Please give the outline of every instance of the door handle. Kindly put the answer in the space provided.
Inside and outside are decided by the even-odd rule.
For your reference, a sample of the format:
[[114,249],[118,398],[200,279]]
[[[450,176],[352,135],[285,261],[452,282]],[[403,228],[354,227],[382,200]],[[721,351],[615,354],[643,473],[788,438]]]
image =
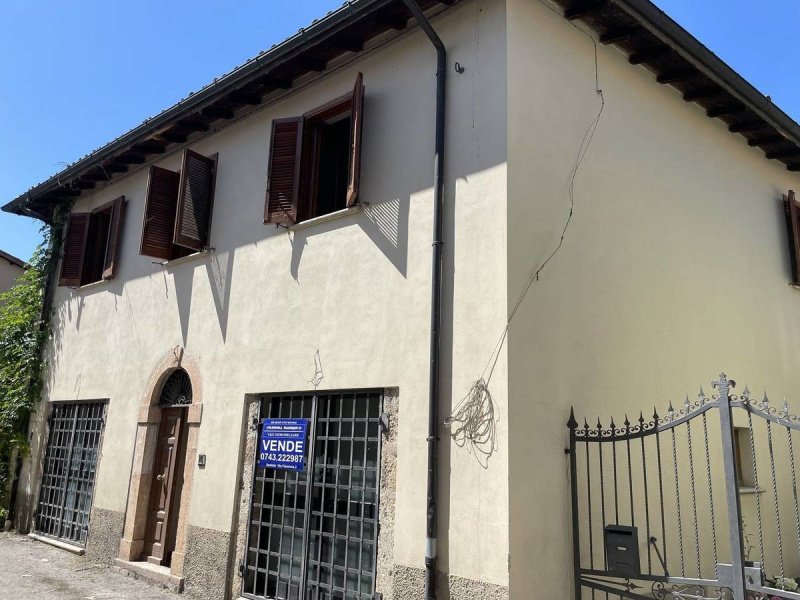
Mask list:
[[164,474],[160,474],[155,478],[159,481],[164,481],[165,477]]

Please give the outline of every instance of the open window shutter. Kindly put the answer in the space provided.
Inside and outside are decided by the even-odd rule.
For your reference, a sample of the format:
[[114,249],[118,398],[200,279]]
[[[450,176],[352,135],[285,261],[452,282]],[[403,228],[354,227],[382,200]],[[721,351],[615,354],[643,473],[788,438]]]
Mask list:
[[361,147],[363,125],[364,103],[364,96],[363,75],[359,72],[357,76],[352,98],[351,128],[350,141],[350,151],[347,196],[346,201],[346,206],[350,207],[356,204],[359,198]]
[[69,217],[64,243],[63,255],[59,282],[60,286],[76,287],[80,286],[83,267],[85,250],[91,215],[90,213],[72,213]]
[[800,285],[800,209],[796,200],[794,191],[790,190],[788,194],[783,196],[786,218],[789,247],[790,260],[792,269],[792,280],[795,285]]
[[124,221],[124,215],[126,206],[125,197],[121,196],[112,202],[107,242],[104,257],[102,279],[112,279],[115,274],[119,243]]
[[140,254],[168,260],[172,257],[173,249],[173,240],[180,175],[176,172],[157,167],[151,166],[149,179],[140,250]]
[[297,219],[299,196],[303,126],[303,116],[273,120],[270,148],[268,184],[264,222],[286,225],[295,223]]
[[208,246],[210,226],[212,213],[215,181],[216,162],[214,158],[207,157],[191,150],[185,149],[179,189],[177,211],[173,242],[178,245],[198,251]]

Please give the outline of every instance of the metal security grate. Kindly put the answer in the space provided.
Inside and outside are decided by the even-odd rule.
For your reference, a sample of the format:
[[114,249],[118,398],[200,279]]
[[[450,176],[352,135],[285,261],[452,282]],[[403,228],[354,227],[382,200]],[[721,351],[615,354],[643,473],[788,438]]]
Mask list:
[[90,402],[86,403],[54,403],[49,420],[49,432],[44,461],[41,487],[34,531],[40,534],[85,546],[95,478],[98,452],[104,420],[105,402]]
[[267,397],[262,398],[261,418],[309,418],[309,454],[304,472],[296,472],[255,468],[247,548],[243,568],[243,592],[245,596],[281,600],[369,600],[374,597],[378,526],[378,501],[380,454],[380,419],[383,398],[379,392],[344,392],[328,394]]

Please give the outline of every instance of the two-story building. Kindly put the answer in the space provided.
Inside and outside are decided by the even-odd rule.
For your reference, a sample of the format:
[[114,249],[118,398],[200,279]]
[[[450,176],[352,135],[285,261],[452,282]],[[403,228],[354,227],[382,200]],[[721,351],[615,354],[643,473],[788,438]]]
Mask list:
[[[800,187],[800,127],[647,0],[420,0],[421,15],[409,0],[354,0],[4,205],[5,210],[50,221],[67,210],[43,397],[31,423],[32,451],[20,478],[17,528],[202,598],[424,598],[425,569],[436,566],[440,598],[558,598],[572,588],[574,544],[567,445],[569,407],[591,418],[663,405],[722,370],[783,394],[800,384],[800,299],[796,286],[800,225],[789,190]],[[435,37],[441,40],[439,78],[447,94],[437,94]]]

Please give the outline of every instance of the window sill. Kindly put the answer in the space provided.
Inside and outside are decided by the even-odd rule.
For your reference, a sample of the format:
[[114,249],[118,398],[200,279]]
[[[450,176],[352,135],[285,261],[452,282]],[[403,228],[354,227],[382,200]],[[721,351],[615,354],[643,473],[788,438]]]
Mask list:
[[80,291],[91,290],[102,286],[108,283],[109,279],[101,279],[101,280],[82,285],[78,287],[71,287],[68,289],[75,291]]
[[361,212],[363,208],[361,204],[354,205],[356,206],[343,209],[317,217],[312,218],[289,226],[288,229],[292,231],[300,230],[330,221],[342,218],[355,213]]
[[173,267],[178,265],[205,257],[210,254],[209,250],[203,250],[201,251],[192,253],[186,256],[175,259],[164,261],[153,261],[154,264],[167,268]]

